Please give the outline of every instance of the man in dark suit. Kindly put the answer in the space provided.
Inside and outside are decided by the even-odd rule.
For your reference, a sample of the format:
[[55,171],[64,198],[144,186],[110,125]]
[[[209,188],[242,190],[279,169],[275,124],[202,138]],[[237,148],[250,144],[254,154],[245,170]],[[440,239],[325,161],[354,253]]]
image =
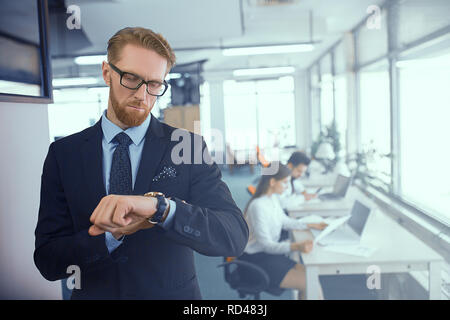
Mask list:
[[[125,28],[116,33],[108,42],[108,61],[102,64],[103,77],[110,90],[107,110],[95,125],[51,144],[43,168],[39,217],[35,233],[36,237],[34,261],[43,276],[50,281],[67,278],[69,270],[80,270],[80,279],[72,294],[72,299],[201,299],[194,265],[193,250],[208,256],[240,256],[248,240],[248,229],[241,212],[234,202],[217,166],[211,159],[202,137],[169,126],[158,121],[150,112],[155,102],[167,89],[164,79],[175,62],[175,57],[167,41],[160,35],[144,28]],[[180,150],[179,136],[184,140]]]

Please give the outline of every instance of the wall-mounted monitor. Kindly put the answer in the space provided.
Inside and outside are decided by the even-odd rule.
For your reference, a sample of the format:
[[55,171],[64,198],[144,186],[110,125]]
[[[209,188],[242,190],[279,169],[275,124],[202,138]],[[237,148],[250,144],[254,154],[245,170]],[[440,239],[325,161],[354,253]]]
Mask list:
[[0,101],[35,103],[52,103],[52,98],[50,60],[48,46],[48,32],[49,28],[48,17],[48,5],[47,0],[22,0],[20,1],[2,1],[2,7],[0,11]]

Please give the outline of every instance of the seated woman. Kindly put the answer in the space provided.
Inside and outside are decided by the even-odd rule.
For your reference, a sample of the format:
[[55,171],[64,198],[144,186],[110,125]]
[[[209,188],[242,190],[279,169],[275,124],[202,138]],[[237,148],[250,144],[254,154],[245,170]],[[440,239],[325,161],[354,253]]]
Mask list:
[[272,162],[268,168],[266,168],[266,173],[271,172],[278,166],[277,172],[272,174],[263,174],[255,192],[244,211],[244,215],[248,224],[250,233],[248,242],[243,255],[238,259],[253,263],[259,266],[266,271],[269,276],[271,287],[276,287],[296,289],[301,291],[301,299],[305,299],[305,269],[303,265],[297,263],[285,255],[292,251],[299,251],[307,253],[312,250],[313,244],[311,240],[300,242],[279,241],[280,236],[282,229],[302,229],[313,228],[321,230],[326,227],[326,223],[314,224],[305,224],[300,220],[288,217],[284,212],[280,202],[279,195],[283,193],[287,187],[291,174],[291,170],[286,166],[278,162]]

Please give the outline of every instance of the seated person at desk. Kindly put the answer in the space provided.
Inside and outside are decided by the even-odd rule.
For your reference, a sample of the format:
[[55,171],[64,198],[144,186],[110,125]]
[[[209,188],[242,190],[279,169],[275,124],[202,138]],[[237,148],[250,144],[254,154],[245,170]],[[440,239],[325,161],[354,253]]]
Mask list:
[[283,208],[291,206],[295,206],[312,199],[317,197],[317,194],[311,194],[306,192],[305,188],[301,182],[299,178],[305,173],[311,161],[311,159],[304,153],[299,151],[295,151],[290,157],[288,161],[287,166],[291,171],[291,176],[287,187],[285,191],[280,198]]
[[[301,298],[304,299],[305,283],[305,269],[303,265],[297,263],[285,255],[292,251],[299,251],[307,253],[312,250],[313,244],[311,240],[300,242],[279,241],[282,229],[302,229],[313,228],[321,230],[326,227],[326,223],[314,224],[305,224],[300,220],[288,217],[284,212],[279,201],[279,195],[283,193],[287,187],[291,173],[291,171],[287,166],[277,163],[272,162],[267,169],[269,171],[275,164],[279,165],[278,171],[273,174],[263,174],[260,180],[255,193],[250,200],[244,212],[244,216],[247,222],[249,229],[249,240],[243,254],[239,259],[253,263],[259,266],[266,271],[270,279],[270,287],[276,287],[296,289],[302,291]],[[246,275],[242,274],[242,276],[251,277],[251,275]]]

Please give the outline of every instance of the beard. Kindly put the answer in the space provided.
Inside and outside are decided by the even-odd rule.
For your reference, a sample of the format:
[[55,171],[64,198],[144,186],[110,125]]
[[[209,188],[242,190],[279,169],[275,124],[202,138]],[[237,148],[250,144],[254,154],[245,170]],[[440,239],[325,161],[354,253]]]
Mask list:
[[[135,100],[127,103],[120,104],[116,98],[112,86],[110,86],[110,90],[109,95],[112,107],[113,110],[118,120],[123,124],[128,127],[133,127],[141,125],[145,121],[149,114],[152,108],[144,104],[143,102]],[[144,108],[144,112],[127,107],[129,105],[141,108]]]

